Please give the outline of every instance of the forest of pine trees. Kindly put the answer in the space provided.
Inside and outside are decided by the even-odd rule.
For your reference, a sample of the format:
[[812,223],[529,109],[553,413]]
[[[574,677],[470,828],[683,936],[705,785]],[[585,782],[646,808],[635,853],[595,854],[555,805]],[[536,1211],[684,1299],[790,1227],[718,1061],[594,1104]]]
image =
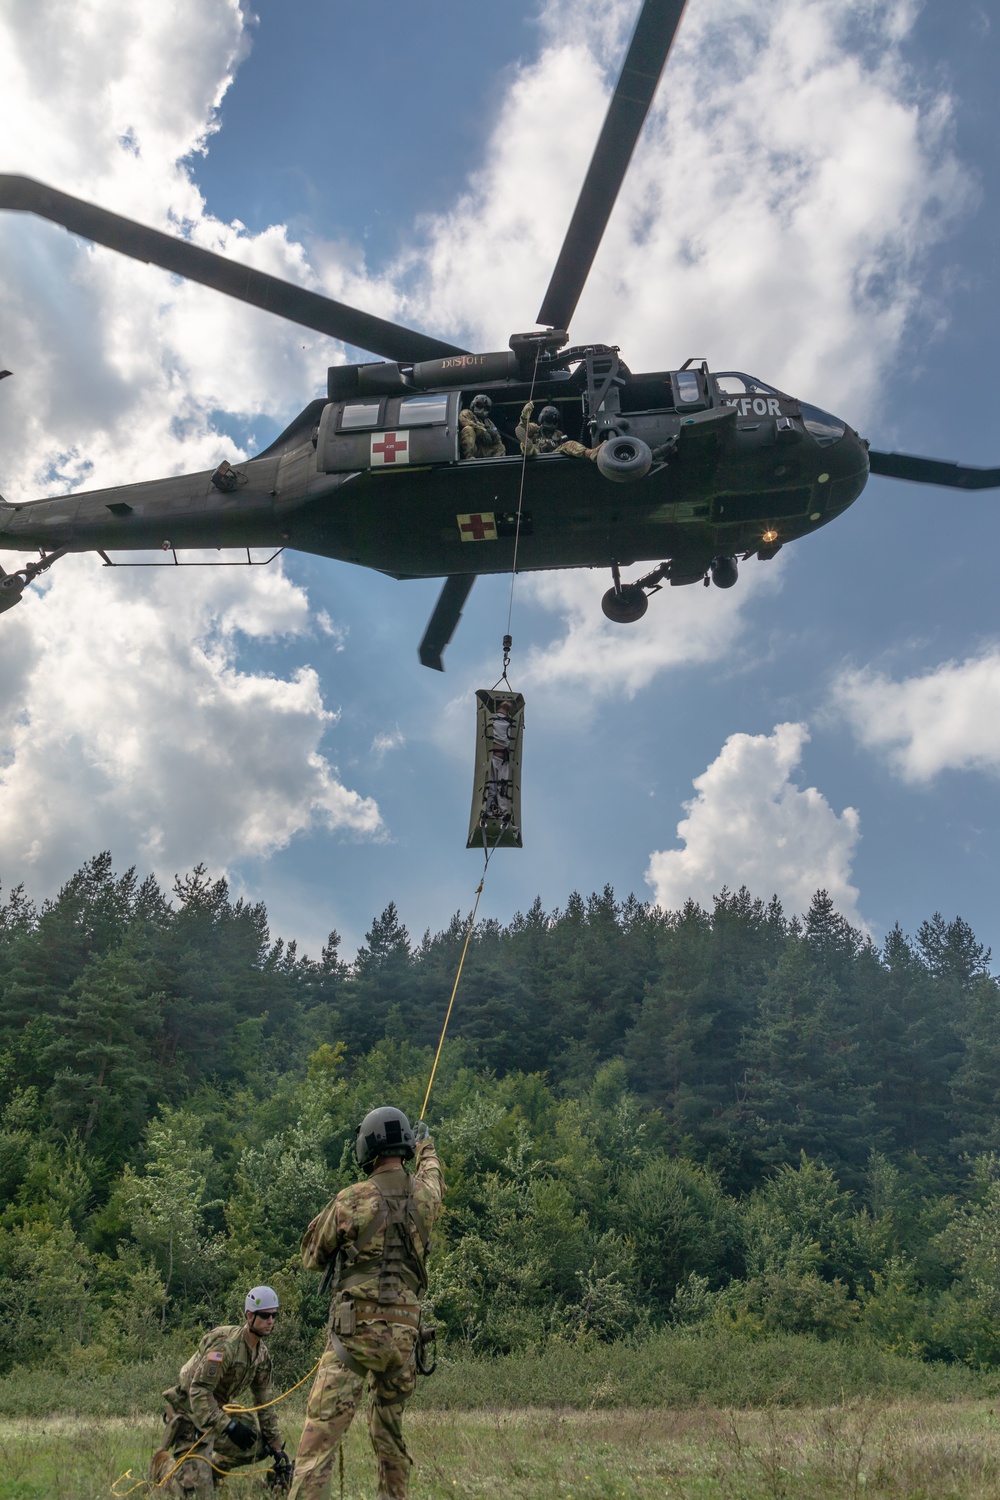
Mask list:
[[[988,1366],[1000,1362],[1000,989],[967,923],[932,915],[911,938],[896,928],[880,948],[848,925],[821,891],[802,918],[740,890],[671,914],[606,890],[548,913],[537,903],[506,926],[487,920],[476,927],[429,1113],[450,1187],[430,1283],[434,1312],[456,1345],[497,1353],[557,1339],[633,1338],[663,1324],[864,1339],[909,1354]],[[166,893],[102,854],[87,862],[55,899],[37,908],[21,887],[0,895],[0,1369],[47,1360],[148,1358],[191,1329],[232,1317],[246,1284],[274,1283],[290,1313],[280,1333],[288,1349],[312,1347],[326,1312],[297,1260],[297,1241],[308,1219],[353,1175],[350,1147],[357,1119],[379,1102],[418,1113],[465,929],[459,914],[443,932],[412,940],[392,903],[376,918],[352,962],[334,932],[317,960],[270,936],[265,908],[235,900],[199,866]]]

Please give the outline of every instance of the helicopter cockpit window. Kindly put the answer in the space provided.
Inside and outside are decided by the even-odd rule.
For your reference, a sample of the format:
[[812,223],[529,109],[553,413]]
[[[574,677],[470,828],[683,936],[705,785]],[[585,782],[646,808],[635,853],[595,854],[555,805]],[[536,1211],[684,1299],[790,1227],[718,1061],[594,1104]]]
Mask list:
[[760,394],[774,396],[784,396],[783,392],[756,378],[741,372],[726,372],[713,375],[717,389],[724,396],[736,396]]
[[843,437],[847,426],[836,417],[818,408],[803,402],[800,406],[803,424],[820,446],[828,446]]
[[382,402],[376,401],[344,403],[339,426],[341,431],[360,429],[373,428],[378,426]]
[[401,427],[423,426],[446,422],[448,413],[448,394],[427,394],[404,399],[400,402],[398,422]]

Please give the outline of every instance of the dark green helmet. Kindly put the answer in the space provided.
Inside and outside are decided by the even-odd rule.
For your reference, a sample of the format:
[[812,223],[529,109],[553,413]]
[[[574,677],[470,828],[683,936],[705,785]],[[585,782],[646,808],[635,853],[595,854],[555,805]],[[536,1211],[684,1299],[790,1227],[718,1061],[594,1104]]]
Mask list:
[[380,1156],[398,1156],[409,1160],[415,1156],[415,1138],[407,1118],[403,1112],[391,1106],[384,1106],[371,1111],[357,1127],[355,1141],[355,1155],[360,1168],[370,1170]]
[[544,430],[553,430],[558,428],[561,420],[559,410],[553,406],[549,405],[542,409],[539,415],[539,425]]

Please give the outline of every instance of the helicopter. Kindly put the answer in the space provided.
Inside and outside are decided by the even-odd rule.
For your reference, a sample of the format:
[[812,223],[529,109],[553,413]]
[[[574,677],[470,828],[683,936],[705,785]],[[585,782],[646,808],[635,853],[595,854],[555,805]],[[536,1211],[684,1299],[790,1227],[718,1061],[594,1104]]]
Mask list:
[[[741,561],[770,561],[782,547],[833,521],[861,495],[870,473],[958,489],[1000,488],[1000,472],[874,449],[847,422],[744,371],[712,371],[705,359],[689,358],[677,368],[634,373],[615,344],[572,344],[568,331],[681,22],[686,0],[644,0],[599,137],[533,330],[512,335],[507,350],[478,353],[374,316],[20,176],[0,174],[0,209],[37,214],[77,235],[379,356],[375,362],[332,365],[324,397],[311,402],[268,447],[250,459],[187,475],[15,504],[0,501],[0,550],[39,551],[39,559],[0,576],[0,613],[19,603],[28,584],[68,553],[149,550],[247,548],[294,549],[378,570],[397,579],[444,578],[443,587],[419,646],[420,662],[438,671],[477,575],[581,567],[610,569],[612,583],[601,602],[605,616],[622,625],[639,620],[663,585],[736,585]],[[501,451],[484,458],[463,456],[460,426],[476,396],[488,396]],[[587,456],[532,451],[523,427],[528,402],[549,409],[549,420]],[[627,582],[621,570],[652,561],[652,569]]]

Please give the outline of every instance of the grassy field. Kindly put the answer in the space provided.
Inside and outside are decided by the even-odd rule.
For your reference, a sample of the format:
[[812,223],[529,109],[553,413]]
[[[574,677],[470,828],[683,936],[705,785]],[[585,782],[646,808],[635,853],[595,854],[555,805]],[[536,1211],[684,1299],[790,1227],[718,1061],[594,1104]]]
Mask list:
[[[735,1411],[715,1408],[591,1411],[544,1409],[412,1412],[407,1433],[416,1465],[410,1492],[413,1500],[493,1500],[650,1500],[858,1500],[861,1496],[902,1500],[993,1500],[1000,1490],[1000,1425],[988,1401],[866,1403],[821,1408]],[[157,1430],[149,1420],[56,1418],[47,1420],[0,1419],[0,1498],[7,1500],[105,1500],[116,1477],[131,1466],[134,1478],[117,1485],[121,1494],[144,1472]],[[346,1448],[345,1495],[350,1500],[369,1500],[374,1490],[373,1468],[363,1422],[351,1430]],[[257,1500],[267,1492],[257,1480],[231,1480],[225,1493]]]
[[[417,1407],[445,1409],[550,1407],[587,1409],[711,1406],[723,1408],[759,1408],[803,1405],[830,1406],[854,1400],[922,1398],[933,1401],[1000,1396],[1000,1375],[894,1355],[859,1342],[823,1341],[803,1335],[781,1335],[757,1341],[718,1331],[700,1336],[666,1329],[638,1343],[580,1345],[556,1340],[536,1351],[494,1358],[442,1357],[434,1378],[418,1382]],[[129,1366],[86,1360],[76,1369],[60,1371],[41,1367],[15,1370],[0,1379],[0,1417],[41,1418],[53,1413],[95,1417],[140,1416],[162,1410],[161,1395],[190,1351],[186,1342],[156,1361]],[[304,1375],[319,1348],[276,1361],[276,1390],[283,1390]],[[293,1395],[290,1407],[305,1397]]]

